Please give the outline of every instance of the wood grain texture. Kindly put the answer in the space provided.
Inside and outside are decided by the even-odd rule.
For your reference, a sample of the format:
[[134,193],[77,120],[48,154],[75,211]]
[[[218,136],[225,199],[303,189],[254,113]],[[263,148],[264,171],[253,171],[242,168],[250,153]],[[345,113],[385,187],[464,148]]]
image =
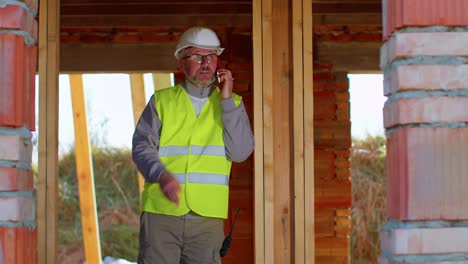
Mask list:
[[71,92],[73,116],[75,136],[75,151],[76,169],[78,180],[78,188],[80,200],[80,204],[81,218],[85,256],[87,263],[99,263],[102,261],[101,254],[100,240],[96,201],[93,168],[91,154],[91,148],[88,133],[82,74],[70,74],[70,88]]

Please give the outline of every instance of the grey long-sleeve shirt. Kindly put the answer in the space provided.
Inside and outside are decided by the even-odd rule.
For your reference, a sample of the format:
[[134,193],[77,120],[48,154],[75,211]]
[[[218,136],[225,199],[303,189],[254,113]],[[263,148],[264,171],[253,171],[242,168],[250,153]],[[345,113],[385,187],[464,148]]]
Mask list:
[[[167,171],[159,158],[158,151],[160,139],[160,134],[162,125],[156,109],[153,95],[147,104],[141,115],[133,135],[132,146],[132,157],[138,169],[147,182],[157,182],[161,174]],[[228,160],[235,162],[240,162],[246,160],[252,152],[254,147],[254,140],[248,117],[242,100],[238,107],[236,107],[232,98],[221,100],[222,114],[222,119],[224,124],[223,137]],[[215,87],[200,88],[192,87],[184,84],[184,89],[190,96],[198,98],[207,98],[213,91]]]

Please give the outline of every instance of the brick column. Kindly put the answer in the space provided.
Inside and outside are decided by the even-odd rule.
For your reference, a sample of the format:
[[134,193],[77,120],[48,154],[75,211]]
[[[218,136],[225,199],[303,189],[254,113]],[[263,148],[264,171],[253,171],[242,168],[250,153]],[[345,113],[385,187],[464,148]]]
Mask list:
[[332,64],[324,63],[315,63],[313,79],[314,83],[314,160],[315,166],[314,170],[315,182],[315,259],[316,263],[349,263],[349,241],[351,205],[350,152],[351,144],[349,91],[347,73],[343,72],[334,72]]
[[468,17],[466,13],[468,3],[463,0],[385,0],[384,5],[384,37],[386,41],[381,50],[381,67],[384,71],[384,92],[388,99],[384,108],[384,124],[387,135],[387,201],[388,221],[381,231],[381,250],[380,263],[466,263],[468,259],[468,67]]
[[35,17],[37,10],[37,0],[21,1],[9,0],[11,1],[0,1],[0,263],[9,264],[36,263],[36,233],[35,210],[35,197],[33,189],[33,175],[31,165],[31,157],[32,147],[30,130],[34,130],[35,122],[34,118],[35,114],[34,88],[37,59],[37,50],[35,45],[37,40],[37,24]]

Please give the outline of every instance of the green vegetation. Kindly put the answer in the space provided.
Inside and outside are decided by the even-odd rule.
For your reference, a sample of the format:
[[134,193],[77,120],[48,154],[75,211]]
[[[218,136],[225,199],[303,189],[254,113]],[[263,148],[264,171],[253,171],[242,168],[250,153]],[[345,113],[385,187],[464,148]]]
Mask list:
[[[139,211],[139,194],[136,170],[131,158],[131,151],[113,148],[94,148],[92,152],[94,172],[94,178],[100,233],[102,257],[110,256],[136,262],[138,245]],[[59,263],[83,263],[84,258],[78,186],[75,163],[75,156],[73,152],[63,156],[59,162]]]
[[[92,153],[101,242],[102,256],[110,256],[136,262],[138,246],[139,205],[139,197],[136,170],[131,158],[131,154],[129,150],[110,148],[94,148]],[[379,238],[379,231],[386,219],[385,210],[385,137],[369,137],[363,140],[353,139],[353,143],[351,159],[351,168],[353,187],[353,198],[351,244],[351,263],[376,263],[380,253]],[[75,164],[75,157],[73,152],[63,156],[59,163],[59,263],[83,263],[84,258],[78,187]]]
[[384,137],[376,136],[378,137],[368,137],[362,140],[357,139],[353,139],[352,153],[351,158],[352,194],[353,205],[352,214],[351,249],[351,263],[377,263],[380,252],[379,232],[386,219],[386,200],[385,157],[386,153]]

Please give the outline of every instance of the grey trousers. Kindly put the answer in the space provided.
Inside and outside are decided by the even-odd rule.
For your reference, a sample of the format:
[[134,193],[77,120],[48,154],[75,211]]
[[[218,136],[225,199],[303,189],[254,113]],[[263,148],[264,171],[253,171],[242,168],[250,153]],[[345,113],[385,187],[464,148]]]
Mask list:
[[140,227],[140,245],[138,259],[138,264],[220,264],[220,250],[224,238],[223,219],[201,217],[189,214],[184,216],[172,216],[143,212],[141,216]]

